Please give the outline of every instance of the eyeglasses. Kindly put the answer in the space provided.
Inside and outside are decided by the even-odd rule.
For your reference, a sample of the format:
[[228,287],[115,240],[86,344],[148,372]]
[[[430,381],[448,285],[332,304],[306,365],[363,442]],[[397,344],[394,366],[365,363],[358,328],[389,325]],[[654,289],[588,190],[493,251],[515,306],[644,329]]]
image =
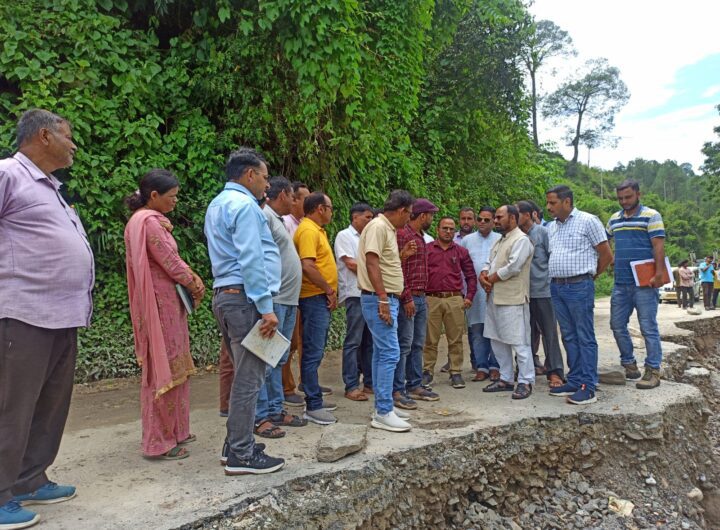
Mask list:
[[489,223],[493,221],[493,219],[479,218],[477,220],[478,223]]
[[454,231],[456,230],[455,227],[440,227],[439,230],[446,231]]
[[331,205],[325,204],[321,205],[331,210],[333,210],[333,206]]

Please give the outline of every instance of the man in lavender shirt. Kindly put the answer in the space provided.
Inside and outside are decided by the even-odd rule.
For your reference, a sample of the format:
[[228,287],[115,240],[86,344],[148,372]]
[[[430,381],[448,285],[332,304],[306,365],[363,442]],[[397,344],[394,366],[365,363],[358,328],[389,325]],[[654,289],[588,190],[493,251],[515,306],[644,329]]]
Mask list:
[[59,191],[61,184],[51,173],[72,165],[76,150],[69,121],[46,110],[35,109],[23,113],[17,128],[18,153],[0,161],[0,528],[24,528],[37,523],[39,516],[22,505],[56,503],[75,497],[75,488],[52,483],[45,473],[56,457],[70,405],[77,348],[77,328],[89,325],[92,309],[91,291],[94,283],[93,254],[78,215],[64,200]]

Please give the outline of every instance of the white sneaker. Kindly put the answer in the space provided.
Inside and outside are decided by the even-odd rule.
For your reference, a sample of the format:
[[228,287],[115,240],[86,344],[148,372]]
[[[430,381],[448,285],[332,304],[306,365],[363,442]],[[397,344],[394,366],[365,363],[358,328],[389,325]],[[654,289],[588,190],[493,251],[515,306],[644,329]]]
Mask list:
[[405,432],[411,430],[411,425],[406,421],[397,416],[394,411],[392,411],[384,415],[382,415],[376,412],[375,413],[371,422],[371,426],[374,428],[381,429],[393,432]]
[[410,414],[396,407],[394,407],[393,411],[397,417],[403,420],[406,420],[411,418]]

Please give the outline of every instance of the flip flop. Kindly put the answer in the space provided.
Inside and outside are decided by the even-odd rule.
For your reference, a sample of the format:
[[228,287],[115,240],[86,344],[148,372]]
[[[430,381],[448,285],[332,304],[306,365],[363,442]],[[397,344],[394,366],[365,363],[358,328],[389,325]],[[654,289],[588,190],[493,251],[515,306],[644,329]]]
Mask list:
[[559,375],[553,373],[548,376],[548,380],[549,388],[557,388],[562,387],[564,383],[562,379]]
[[151,456],[143,455],[145,459],[152,460],[177,460],[186,458],[189,456],[189,452],[184,447],[176,446],[165,453],[160,455]]
[[178,442],[178,445],[182,445],[194,442],[197,438],[196,435],[192,434],[190,434],[185,440]]

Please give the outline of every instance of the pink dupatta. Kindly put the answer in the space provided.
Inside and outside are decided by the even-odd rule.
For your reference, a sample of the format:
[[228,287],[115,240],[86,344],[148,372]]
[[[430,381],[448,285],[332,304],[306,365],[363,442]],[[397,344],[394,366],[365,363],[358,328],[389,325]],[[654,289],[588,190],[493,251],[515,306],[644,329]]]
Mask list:
[[156,398],[185,381],[186,377],[181,381],[174,381],[162,330],[151,272],[147,246],[146,219],[155,216],[167,221],[162,214],[153,210],[139,210],[133,214],[125,229],[126,257],[126,266],[130,309],[133,325],[136,355],[138,363],[143,369],[142,386],[152,388]]

